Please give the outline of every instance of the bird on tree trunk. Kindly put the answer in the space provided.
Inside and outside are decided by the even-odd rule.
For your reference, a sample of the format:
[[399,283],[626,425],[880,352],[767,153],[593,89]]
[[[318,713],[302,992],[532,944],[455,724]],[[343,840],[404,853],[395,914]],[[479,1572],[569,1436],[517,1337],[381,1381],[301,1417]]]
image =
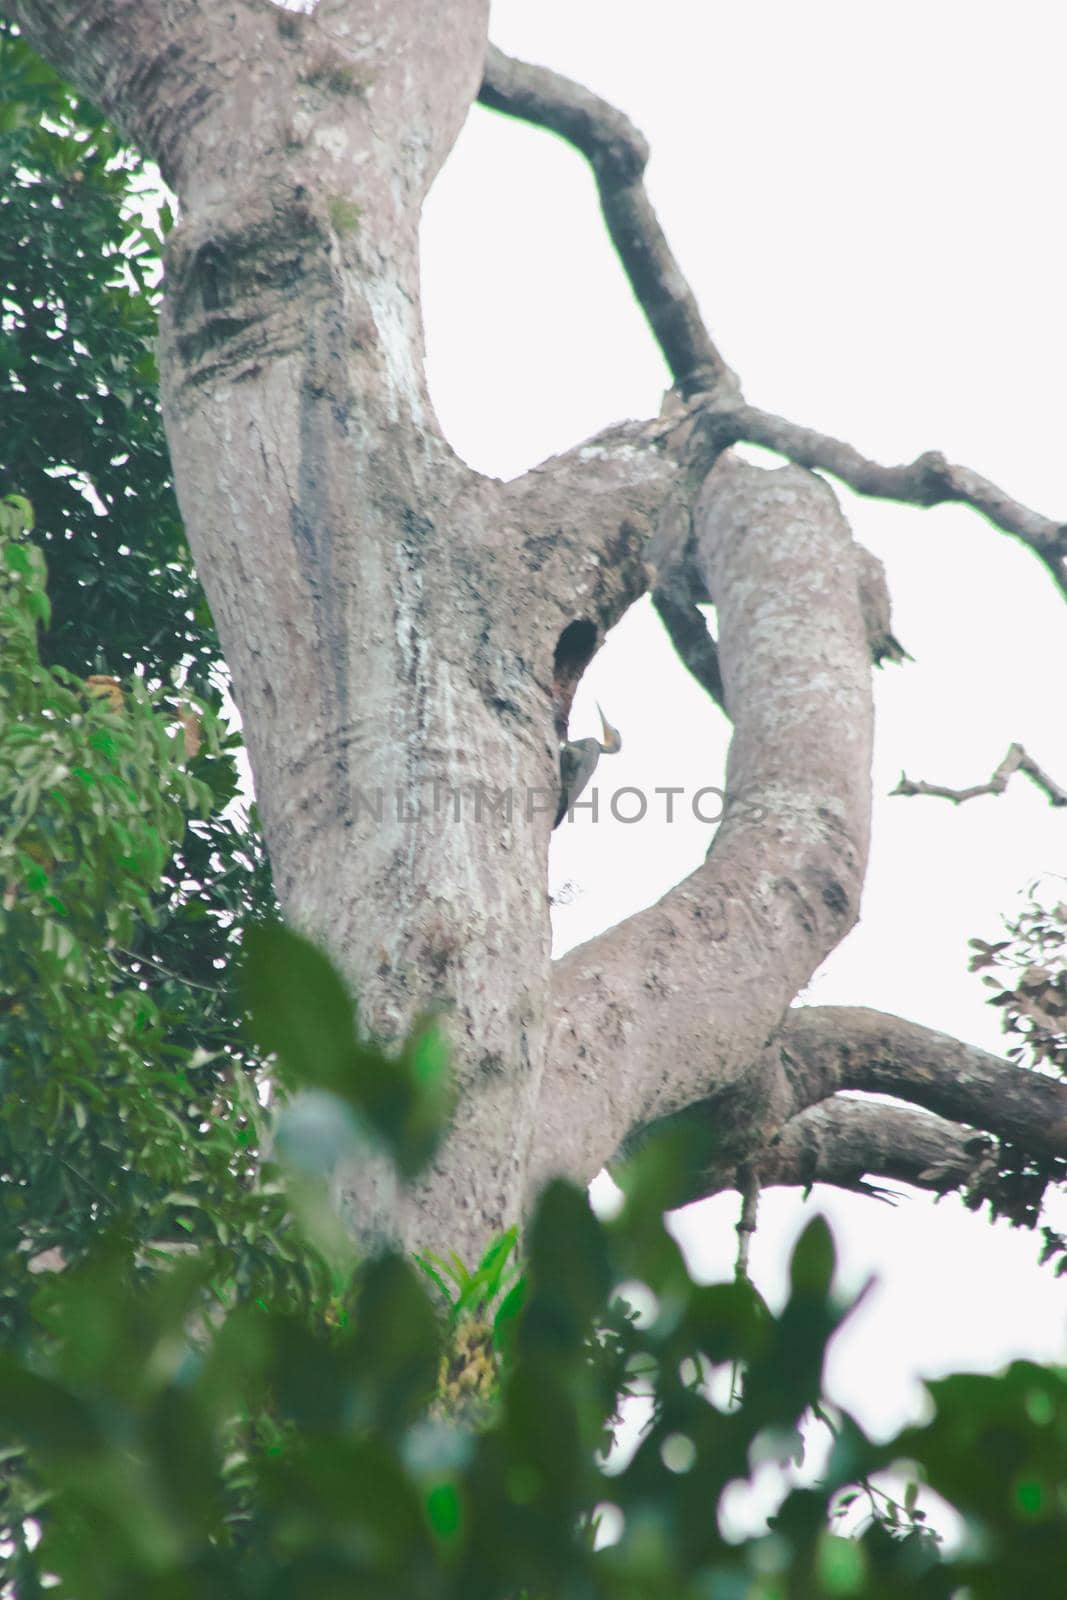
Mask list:
[[560,770],[561,790],[559,806],[553,827],[557,827],[568,813],[591,779],[602,754],[617,753],[621,748],[621,737],[618,731],[609,724],[598,704],[597,709],[601,719],[604,742],[592,737],[574,741],[565,739],[560,741]]

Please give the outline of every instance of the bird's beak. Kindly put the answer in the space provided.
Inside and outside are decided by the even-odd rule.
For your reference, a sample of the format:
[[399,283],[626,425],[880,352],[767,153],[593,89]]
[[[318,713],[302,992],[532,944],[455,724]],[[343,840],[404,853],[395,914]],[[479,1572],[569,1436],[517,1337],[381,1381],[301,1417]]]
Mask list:
[[621,737],[619,733],[607,720],[598,702],[597,707],[602,725],[603,733],[603,749],[605,753],[615,753],[621,749]]

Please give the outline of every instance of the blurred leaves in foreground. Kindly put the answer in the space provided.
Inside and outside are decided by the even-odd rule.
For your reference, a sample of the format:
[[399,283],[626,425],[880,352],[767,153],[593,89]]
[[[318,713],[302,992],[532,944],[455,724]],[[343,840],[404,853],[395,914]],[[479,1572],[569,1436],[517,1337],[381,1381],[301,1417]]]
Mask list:
[[[825,1347],[849,1312],[833,1293],[834,1251],[827,1225],[816,1216],[793,1249],[789,1298],[775,1315],[746,1282],[694,1284],[648,1194],[631,1194],[613,1221],[597,1219],[584,1193],[558,1181],[545,1189],[528,1228],[522,1304],[495,1347],[492,1379],[472,1412],[455,1363],[471,1347],[452,1338],[446,1304],[424,1272],[393,1253],[360,1262],[341,1296],[305,1316],[254,1301],[207,1313],[205,1264],[195,1256],[139,1280],[119,1242],[105,1238],[94,1261],[43,1280],[33,1308],[36,1338],[28,1355],[0,1355],[0,1412],[6,1437],[8,1574],[18,1596],[48,1592],[80,1599],[277,1596],[479,1597],[660,1597],[672,1600],[843,1596],[1060,1596],[1067,1555],[1067,1375],[1019,1362],[999,1377],[953,1377],[932,1385],[933,1420],[880,1445],[821,1397]],[[833,1447],[816,1483],[798,1489],[781,1477],[780,1503],[765,1533],[741,1538],[731,1524],[729,1499],[770,1463],[790,1461],[813,1407],[833,1422]],[[925,1525],[921,1484],[931,1485],[962,1517],[965,1537],[948,1559]],[[638,1392],[650,1413],[630,1458],[620,1465],[606,1452],[623,1397]],[[851,1538],[832,1532],[833,1520],[865,1492],[878,1510]],[[888,1470],[912,1483],[895,1502],[871,1481]],[[670,1166],[677,1155],[669,1140],[643,1157]]]
[[[596,1217],[584,1192],[560,1181],[546,1187],[528,1224],[517,1279],[515,1234],[503,1235],[473,1270],[454,1257],[408,1261],[391,1251],[347,1262],[300,1305],[280,1291],[220,1296],[210,1248],[152,1261],[120,1231],[102,1228],[98,1248],[80,1265],[40,1274],[22,1339],[0,1352],[3,1539],[10,1593],[92,1599],[310,1596],[498,1600],[516,1596],[632,1600],[816,1600],[825,1596],[961,1596],[1060,1595],[1067,1562],[1067,1374],[1019,1362],[999,1377],[953,1377],[932,1385],[933,1420],[879,1444],[823,1396],[826,1348],[850,1312],[834,1291],[835,1251],[827,1225],[816,1216],[794,1246],[786,1304],[774,1313],[747,1281],[696,1284],[663,1218],[663,1198],[687,1183],[685,1142],[667,1134],[648,1143],[623,1178],[624,1205],[611,1221]],[[287,1091],[280,1127],[305,1095],[316,1096],[318,1136],[297,1146],[295,1182],[326,1184],[337,1159],[370,1148],[395,1165],[399,1183],[427,1161],[450,1113],[446,1066],[436,1046],[430,1072],[412,1050],[387,1056],[358,1034],[350,998],[322,955],[278,927],[251,940],[245,963],[252,1024]],[[778,1464],[778,1505],[765,1532],[741,1536],[736,1496]],[[833,1445],[814,1480],[799,1488],[789,1474],[814,1416],[830,1427]],[[965,1534],[948,1555],[926,1524],[926,1486],[954,1508]],[[639,1397],[648,1417],[627,1459],[616,1459],[611,1444],[627,1397]],[[285,1158],[251,1183],[285,1195]],[[833,1530],[865,1504],[870,1510],[848,1538]]]

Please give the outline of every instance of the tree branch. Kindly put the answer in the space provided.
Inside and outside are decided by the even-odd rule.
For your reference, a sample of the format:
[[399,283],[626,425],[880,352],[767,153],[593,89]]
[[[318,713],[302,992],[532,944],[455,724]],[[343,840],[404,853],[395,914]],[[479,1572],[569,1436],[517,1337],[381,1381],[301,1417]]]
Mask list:
[[982,1142],[970,1131],[944,1119],[911,1109],[838,1097],[809,1108],[785,1125],[760,1160],[759,1169],[762,1187],[792,1185],[808,1187],[817,1182],[880,1198],[891,1198],[869,1181],[871,1177],[892,1179],[942,1193],[972,1184],[982,1173],[988,1161]]
[[858,1090],[891,1095],[1004,1139],[1039,1157],[1067,1157],[1067,1083],[1015,1065],[939,1032],[876,1010],[854,1007],[800,1007],[789,1011],[777,1040],[796,1109],[813,1105],[839,1090]]
[[544,1167],[591,1174],[612,1157],[629,1132],[743,1076],[777,1028],[791,999],[854,921],[866,861],[869,821],[871,714],[870,674],[850,534],[827,485],[793,467],[770,473],[724,457],[712,473],[694,514],[698,559],[718,609],[724,699],[735,726],[726,779],[727,805],[707,862],[656,904],[565,956],[554,970],[555,1015],[546,1090],[541,1099]]
[[[666,1122],[696,1120],[710,1134],[711,1148],[704,1170],[694,1175],[687,1202],[737,1187],[739,1172],[755,1173],[761,1186],[826,1182],[861,1193],[878,1193],[870,1178],[892,1178],[939,1192],[967,1187],[1013,1214],[1011,1190],[998,1189],[998,1140],[1047,1170],[1030,1180],[1029,1204],[1036,1210],[1042,1187],[1067,1158],[1067,1082],[1010,1064],[999,1057],[903,1019],[863,1008],[805,1007],[789,1010],[779,1030],[741,1076],[728,1077],[715,1057],[705,1060],[705,1092],[672,1116],[635,1122],[619,1142],[618,1160]],[[614,1125],[621,1099],[618,1069],[597,1081],[592,1053],[587,1049],[548,1080],[549,1102],[564,1102],[564,1111],[549,1110],[547,1138],[559,1154],[567,1151],[566,1119],[575,1117],[575,1108]],[[850,1098],[847,1090],[893,1097],[894,1103]],[[673,1054],[676,1045],[665,1026],[659,1059]],[[543,1146],[540,1157],[546,1170],[552,1165]]]
[[724,710],[724,694],[716,642],[709,629],[707,620],[696,603],[680,599],[670,588],[658,587],[652,593],[653,604],[681,661],[696,681],[720,708]]
[[926,782],[909,780],[903,773],[893,794],[908,797],[920,795],[945,798],[958,804],[983,795],[1002,795],[1015,772],[1020,771],[1030,778],[1038,788],[1044,791],[1054,807],[1067,806],[1067,792],[1040,768],[1020,744],[1013,743],[987,783],[960,789],[955,789]]
[[517,61],[490,45],[479,100],[485,106],[551,130],[569,141],[587,158],[593,170],[608,231],[678,389],[686,395],[702,391],[736,393],[736,381],[710,337],[692,291],[674,257],[645,190],[642,176],[650,153],[646,142],[624,114],[580,85],[548,69]]
[[[858,1192],[875,1193],[865,1176],[895,1177],[939,1192],[965,1186],[1019,1220],[1032,1220],[1045,1183],[1053,1179],[1067,1157],[1067,1082],[1026,1070],[950,1037],[890,1015],[852,1007],[804,1007],[789,1010],[780,1029],[740,1080],[723,1083],[713,1068],[708,1074],[709,1093],[676,1116],[683,1123],[694,1119],[709,1135],[710,1151],[703,1171],[693,1175],[689,1201],[736,1187],[738,1171],[754,1171],[762,1185],[827,1181]],[[1003,1144],[1011,1148],[1008,1164],[1038,1165],[1031,1176],[997,1179]],[[634,1128],[620,1151],[624,1156],[656,1128],[654,1124]],[[848,1090],[893,1097],[894,1103],[849,1099]]]
[[[686,1199],[691,1202],[738,1186],[738,1173],[754,1173],[762,1186],[823,1182],[885,1199],[871,1179],[893,1178],[941,1193],[966,1189],[970,1205],[988,1199],[998,1213],[1031,1226],[1037,1219],[1046,1184],[1057,1181],[1067,1159],[1067,1083],[1011,1064],[944,1035],[900,1019],[859,1008],[818,1007],[790,1010],[780,1031],[742,1081],[720,1086],[677,1118],[695,1119],[710,1135],[710,1154],[703,1170],[693,1174]],[[626,1145],[631,1149],[655,1128],[637,1129]],[[877,1103],[838,1092],[851,1090],[880,1095]]]
[[750,1245],[757,1226],[759,1198],[761,1186],[758,1174],[751,1166],[746,1165],[738,1169],[736,1179],[742,1202],[740,1214],[736,1229],[738,1236],[738,1247],[735,1266],[735,1275],[740,1281],[748,1278]]
[[[863,455],[852,445],[746,404],[723,408],[713,395],[707,404],[708,427],[718,443],[750,442],[773,450],[797,464],[831,473],[860,494],[926,507],[953,502],[969,505],[995,526],[1021,540],[1040,558],[1063,594],[1067,597],[1067,524],[1058,523],[1026,507],[970,468],[952,464],[936,451],[925,452],[909,465],[885,466]],[[698,412],[700,402],[694,402],[693,411]]]
[[[664,565],[663,540],[657,540],[652,547],[653,567],[659,581],[652,593],[653,604],[681,661],[697,683],[722,710],[726,710],[717,643],[698,604],[708,596],[696,578],[693,549],[689,545]],[[890,623],[890,599],[882,563],[864,547],[854,544],[859,598],[873,663],[879,667],[886,661],[900,662],[912,659],[893,635]]]
[[513,60],[491,45],[479,99],[484,105],[549,129],[568,140],[587,158],[593,170],[607,226],[632,287],[670,368],[676,389],[688,400],[698,396],[704,429],[713,428],[717,450],[742,441],[763,445],[800,465],[832,473],[859,493],[926,507],[949,502],[966,503],[998,527],[1025,542],[1043,562],[1067,597],[1067,527],[1027,508],[969,467],[951,464],[937,451],[926,452],[909,465],[883,467],[846,443],[741,402],[737,378],[726,365],[706,329],[694,294],[679,268],[646,193],[642,177],[649,153],[646,141],[621,112],[582,87],[550,70]]
[[494,514],[504,532],[506,547],[496,558],[521,563],[526,575],[512,586],[512,602],[526,614],[528,627],[541,631],[547,622],[558,629],[578,617],[595,621],[600,637],[650,585],[647,553],[654,535],[672,511],[679,493],[681,472],[677,460],[660,443],[648,439],[643,423],[624,423],[610,428],[572,450],[548,460],[509,483],[487,485],[495,500]]

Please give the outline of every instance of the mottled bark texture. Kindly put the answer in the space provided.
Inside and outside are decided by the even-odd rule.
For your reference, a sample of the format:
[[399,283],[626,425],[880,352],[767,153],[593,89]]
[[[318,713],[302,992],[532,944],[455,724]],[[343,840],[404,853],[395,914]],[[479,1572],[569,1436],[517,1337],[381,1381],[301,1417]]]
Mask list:
[[[789,1010],[794,996],[856,920],[868,851],[872,657],[889,651],[888,601],[877,563],[855,547],[829,487],[799,465],[765,473],[723,455],[729,443],[752,437],[874,493],[970,499],[1056,565],[1061,530],[938,459],[887,474],[843,447],[746,407],[660,231],[641,182],[646,149],[625,118],[556,76],[486,54],[487,0],[323,0],[312,17],[287,14],[264,0],[5,0],[32,43],[117,119],[179,193],[181,222],[168,241],[160,361],[167,431],[185,524],[234,678],[279,895],[288,917],[327,944],[354,985],[365,1025],[395,1039],[427,1008],[446,1019],[462,1095],[452,1133],[424,1183],[396,1201],[368,1169],[346,1175],[343,1199],[356,1231],[387,1227],[409,1242],[471,1254],[520,1213],[538,1179],[555,1170],[584,1179],[661,1119],[695,1115],[715,1132],[703,1189],[732,1184],[739,1163],[770,1181],[859,1183],[867,1170],[947,1187],[972,1173],[965,1122],[1060,1155],[1067,1151],[1067,1091],[888,1017]],[[556,127],[591,160],[619,254],[674,373],[680,397],[655,421],[622,425],[504,486],[464,467],[441,436],[424,384],[417,253],[420,206],[480,87],[487,104]],[[675,619],[674,637],[733,722],[725,816],[706,863],[655,906],[551,966],[544,861],[558,782],[552,681],[560,634],[577,621],[594,641],[648,588]],[[888,1091],[940,1116],[834,1098],[843,1089]],[[718,647],[693,623],[705,598],[717,605]]]

